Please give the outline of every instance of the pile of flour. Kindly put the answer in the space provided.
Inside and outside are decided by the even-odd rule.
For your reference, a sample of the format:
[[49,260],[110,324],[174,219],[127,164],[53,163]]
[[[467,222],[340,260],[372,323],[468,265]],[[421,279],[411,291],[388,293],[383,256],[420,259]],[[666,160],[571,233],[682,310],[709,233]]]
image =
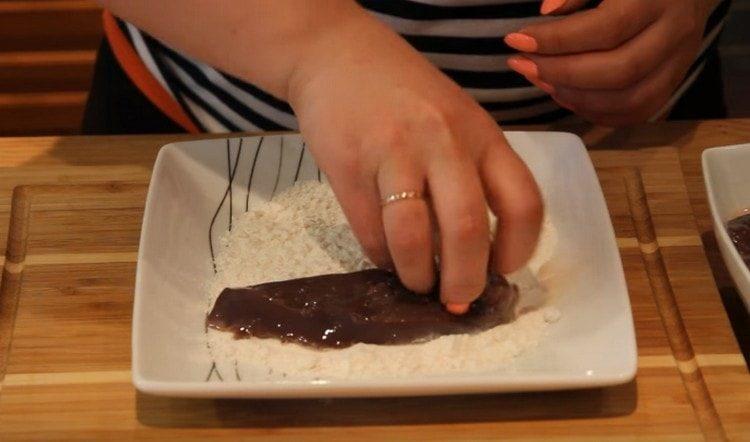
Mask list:
[[[354,379],[400,377],[416,374],[423,375],[445,374],[453,372],[485,372],[508,365],[514,357],[537,344],[544,335],[548,324],[557,320],[559,313],[555,308],[543,306],[544,294],[534,275],[550,256],[556,241],[554,227],[546,220],[541,240],[535,256],[527,269],[508,278],[520,287],[522,311],[517,320],[474,335],[448,335],[420,344],[386,346],[367,344],[358,344],[344,349],[320,350],[270,339],[253,338],[236,340],[231,333],[208,329],[207,344],[218,367],[236,375],[237,380],[247,376],[256,380],[301,379]],[[324,274],[350,272],[373,267],[363,254],[329,186],[311,181],[293,186],[269,202],[260,204],[234,221],[232,230],[222,237],[216,261],[217,274],[209,283],[207,312],[223,289]]]

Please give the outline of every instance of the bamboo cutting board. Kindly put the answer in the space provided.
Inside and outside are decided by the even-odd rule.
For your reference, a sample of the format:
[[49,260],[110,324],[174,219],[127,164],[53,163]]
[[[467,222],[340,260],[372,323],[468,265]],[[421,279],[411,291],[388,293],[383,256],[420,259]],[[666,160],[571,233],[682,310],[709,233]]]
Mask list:
[[[685,151],[699,149],[689,141],[715,133],[718,122],[699,125],[659,125],[621,132],[590,130],[584,134],[589,145],[600,148],[591,152],[607,199],[623,261],[633,309],[639,352],[638,379],[620,387],[568,392],[423,398],[249,401],[168,399],[136,393],[130,382],[130,326],[137,245],[148,177],[157,147],[176,137],[0,139],[0,246],[5,248],[0,308],[0,440],[43,439],[213,439],[222,437],[294,440],[305,439],[563,439],[750,439],[750,376],[723,307],[705,253],[694,209],[701,201],[694,185],[687,185],[683,168],[691,163]],[[750,133],[750,121],[740,121],[723,139]]]

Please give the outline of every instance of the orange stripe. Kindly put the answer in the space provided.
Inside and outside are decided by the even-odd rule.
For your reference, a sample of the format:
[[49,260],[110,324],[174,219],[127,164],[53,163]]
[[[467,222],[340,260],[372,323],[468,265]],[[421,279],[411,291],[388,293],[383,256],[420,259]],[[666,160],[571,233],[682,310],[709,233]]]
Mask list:
[[109,11],[105,10],[103,14],[103,23],[106,36],[116,58],[123,69],[131,80],[155,106],[176,123],[190,133],[199,133],[200,131],[181,106],[164,88],[148,69],[121,30],[114,17]]

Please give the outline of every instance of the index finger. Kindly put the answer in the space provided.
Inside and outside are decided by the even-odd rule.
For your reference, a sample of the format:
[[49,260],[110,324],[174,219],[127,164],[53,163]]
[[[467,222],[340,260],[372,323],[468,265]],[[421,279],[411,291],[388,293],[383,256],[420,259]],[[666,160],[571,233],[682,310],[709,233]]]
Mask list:
[[638,34],[657,19],[658,11],[648,2],[639,2],[615,0],[608,0],[595,8],[582,11],[557,19],[531,25],[518,32],[510,34],[505,37],[506,44],[520,51],[549,55],[577,53],[613,49]]

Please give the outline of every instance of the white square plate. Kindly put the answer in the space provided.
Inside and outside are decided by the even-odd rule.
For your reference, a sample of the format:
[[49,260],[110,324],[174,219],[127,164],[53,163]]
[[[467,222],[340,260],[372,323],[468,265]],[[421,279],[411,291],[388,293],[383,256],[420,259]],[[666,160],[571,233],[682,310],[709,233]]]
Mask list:
[[326,379],[313,381],[294,380],[272,381],[247,379],[233,381],[227,372],[219,379],[207,348],[204,323],[206,303],[205,284],[212,274],[212,250],[232,217],[244,211],[256,199],[266,199],[299,180],[319,179],[319,172],[298,135],[269,136],[261,137],[244,138],[241,150],[239,139],[219,139],[170,144],[162,148],[156,160],[144,215],[137,271],[133,324],[133,380],[136,387],[146,393],[177,396],[254,398],[265,397],[385,396],[531,391],[608,386],[628,382],[635,376],[637,355],[631,310],[621,262],[605,201],[592,165],[580,138],[566,133],[512,132],[506,134],[512,145],[530,167],[544,193],[547,211],[557,230],[559,239],[553,258],[549,261],[551,301],[562,313],[561,319],[548,327],[549,334],[538,346],[516,358],[511,366],[486,374],[460,374],[363,381]]
[[750,309],[750,269],[746,266],[727,233],[726,226],[727,222],[740,215],[742,210],[750,208],[750,144],[712,148],[705,150],[702,155],[702,165],[715,234],[721,253],[729,271],[743,298],[746,308]]

